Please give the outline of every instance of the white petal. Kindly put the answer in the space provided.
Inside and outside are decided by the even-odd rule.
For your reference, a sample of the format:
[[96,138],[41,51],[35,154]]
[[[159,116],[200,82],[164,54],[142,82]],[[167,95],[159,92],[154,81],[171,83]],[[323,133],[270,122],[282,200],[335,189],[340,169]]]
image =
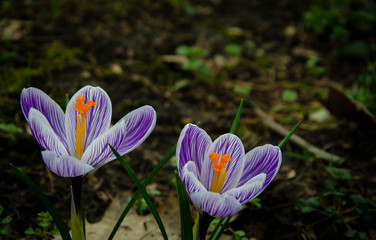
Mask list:
[[246,159],[245,163],[242,177],[239,182],[239,186],[244,184],[251,178],[261,173],[266,173],[266,179],[263,188],[266,188],[267,186],[273,179],[277,173],[281,165],[282,159],[282,154],[280,148],[276,146],[270,144],[266,144],[266,145],[255,148],[246,154],[245,159]]
[[143,106],[129,113],[111,128],[96,139],[85,151],[81,160],[95,167],[101,166],[115,159],[115,156],[107,144],[110,144],[121,156],[131,151],[141,144],[150,134],[154,128],[156,120],[156,114],[153,108],[149,106]]
[[201,173],[201,167],[203,163],[205,156],[206,151],[212,143],[212,141],[208,134],[202,129],[192,124],[187,124],[182,130],[177,144],[176,153],[177,162],[179,173],[188,161],[194,161],[199,173]]
[[226,168],[227,174],[225,182],[221,192],[222,193],[232,188],[236,187],[242,175],[243,167],[244,169],[245,156],[244,147],[240,139],[236,135],[232,134],[225,134],[217,138],[209,148],[205,155],[205,161],[203,165],[200,179],[203,183],[206,188],[209,189],[214,175],[214,171],[211,167],[213,164],[211,159],[209,159],[209,155],[213,152],[220,154],[220,158],[221,157],[226,154],[228,154],[232,160],[232,161],[226,163]]
[[227,196],[231,196],[238,200],[241,204],[243,204],[251,200],[257,196],[262,192],[264,181],[265,183],[266,174],[262,173],[249,180],[247,183],[237,188],[232,189],[224,193],[223,195]]
[[29,124],[33,135],[36,140],[43,149],[55,152],[60,156],[67,155],[68,153],[64,145],[54,131],[46,118],[42,113],[32,107],[29,112]]
[[223,218],[231,216],[237,213],[242,209],[242,205],[236,199],[231,196],[221,196],[220,194],[211,192],[207,192],[201,191],[203,192],[196,192],[191,195],[191,199],[195,206],[202,211],[203,211],[216,218]]
[[195,192],[206,191],[206,190],[202,183],[198,180],[197,175],[198,175],[197,168],[194,162],[193,161],[189,161],[184,167],[180,176],[181,176],[182,180],[184,184],[188,195],[190,195]]
[[57,154],[51,151],[43,151],[42,154],[43,159],[48,168],[54,173],[60,176],[65,177],[75,177],[83,175],[89,172],[94,169],[92,166],[88,165],[77,159],[68,155],[61,156],[55,155]]
[[21,104],[21,108],[24,114],[25,118],[29,121],[29,112],[32,107],[42,113],[46,118],[51,126],[53,130],[59,138],[66,148],[67,147],[66,142],[65,128],[64,124],[65,118],[64,113],[60,106],[46,94],[42,91],[36,88],[30,87],[22,90],[20,100]]
[[[116,158],[108,144],[110,144],[117,150],[120,144],[125,141],[126,131],[125,125],[123,121],[116,124],[100,136],[85,150],[81,160],[82,161],[94,167],[99,167],[115,159]],[[118,151],[121,156],[125,153],[121,153]]]
[[112,112],[112,108],[110,99],[106,92],[102,88],[98,87],[86,86],[81,89],[72,96],[67,106],[65,118],[65,125],[68,147],[69,145],[69,152],[71,155],[75,155],[76,141],[77,112],[73,109],[76,103],[76,98],[80,96],[84,96],[84,101],[85,103],[89,100],[96,102],[96,105],[89,110],[85,119],[86,125],[86,137],[84,150],[100,135],[105,132],[109,128],[111,119]]

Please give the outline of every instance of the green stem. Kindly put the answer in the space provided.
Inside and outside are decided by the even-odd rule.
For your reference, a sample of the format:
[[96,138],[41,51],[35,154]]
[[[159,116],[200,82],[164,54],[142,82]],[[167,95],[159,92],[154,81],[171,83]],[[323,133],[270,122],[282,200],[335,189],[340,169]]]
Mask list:
[[73,195],[75,208],[77,216],[81,224],[82,220],[81,211],[81,205],[82,187],[82,176],[77,176],[79,177],[75,177],[71,178],[72,186],[72,193]]
[[204,212],[200,213],[199,213],[195,223],[194,230],[194,239],[197,240],[205,240],[210,223],[214,220],[214,217],[210,216],[208,213]]

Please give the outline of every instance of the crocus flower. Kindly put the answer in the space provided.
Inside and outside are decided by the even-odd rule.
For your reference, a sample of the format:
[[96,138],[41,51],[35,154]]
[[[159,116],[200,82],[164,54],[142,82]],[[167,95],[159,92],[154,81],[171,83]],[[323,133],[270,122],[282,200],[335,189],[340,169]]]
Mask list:
[[131,151],[141,144],[150,134],[155,127],[156,119],[156,114],[154,110],[151,106],[143,106],[131,112],[119,120],[115,125],[110,128],[112,109],[110,98],[102,88],[98,87],[86,86],[73,95],[67,105],[65,114],[59,105],[46,94],[37,88],[31,88],[23,89],[21,93],[21,107],[30,127],[32,134],[36,140],[43,149],[42,154],[43,159],[48,168],[57,175],[64,177],[74,177],[83,175],[115,159],[116,158],[107,144],[110,144],[122,155]]
[[257,147],[245,154],[244,146],[239,138],[235,135],[229,133],[222,135],[213,142],[207,133],[199,127],[188,123],[181,132],[177,145],[176,155],[179,174],[194,205],[202,212],[207,212],[211,217],[222,218],[231,216],[237,213],[242,209],[242,205],[253,199],[263,191],[276,175],[281,165],[282,157],[280,148],[269,144],[259,147]]

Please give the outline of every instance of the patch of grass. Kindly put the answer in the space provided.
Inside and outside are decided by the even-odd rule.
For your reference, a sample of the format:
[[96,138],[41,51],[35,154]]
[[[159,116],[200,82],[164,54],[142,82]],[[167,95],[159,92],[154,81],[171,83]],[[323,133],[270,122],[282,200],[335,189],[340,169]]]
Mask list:
[[207,81],[211,81],[212,77],[212,74],[210,69],[204,65],[204,63],[203,59],[207,54],[206,50],[202,48],[198,47],[192,47],[184,45],[182,45],[177,48],[176,49],[176,53],[179,55],[187,57],[188,61],[182,64],[182,69],[184,70],[193,72],[196,78],[202,80]]
[[44,50],[44,60],[48,61],[50,63],[48,68],[52,70],[61,70],[68,64],[76,64],[80,62],[80,58],[83,54],[82,49],[78,48],[73,48],[65,46],[62,42],[56,41],[52,43]]
[[[376,205],[369,199],[360,193],[353,193],[352,187],[350,183],[352,182],[352,177],[350,173],[347,169],[341,169],[331,166],[326,167],[326,171],[330,174],[331,178],[328,178],[325,183],[325,189],[316,195],[306,198],[299,199],[297,202],[297,207],[300,212],[308,215],[306,225],[321,228],[326,228],[332,234],[338,238],[363,239],[369,239],[368,234],[364,230],[374,222],[374,213],[376,210]],[[314,218],[311,216],[319,216]]]
[[361,102],[375,115],[376,115],[376,62],[372,62],[367,65],[367,66],[364,72],[358,76],[358,81],[354,83],[352,87],[347,90],[346,93],[352,98]]
[[1,235],[5,236],[10,235],[11,231],[11,227],[10,224],[13,220],[11,216],[9,216],[9,215],[3,218],[2,215],[4,209],[2,205],[0,205],[0,237]]
[[318,65],[319,61],[318,57],[312,57],[308,59],[306,63],[306,67],[313,76],[318,77],[322,75],[326,71],[324,67]]
[[232,238],[230,239],[235,240],[255,240],[257,239],[252,237],[250,238],[247,237],[245,232],[242,230],[238,230],[236,231],[235,231]]
[[50,239],[55,235],[59,233],[55,226],[53,222],[53,218],[51,216],[48,212],[39,212],[38,215],[37,220],[36,218],[38,227],[34,228],[30,227],[25,230],[25,234],[30,236],[35,239],[40,239],[45,240]]
[[18,127],[14,124],[10,123],[10,124],[1,123],[0,121],[0,136],[4,137],[12,141],[15,141],[16,139],[16,134],[18,133],[22,133],[23,131],[24,130]]
[[304,13],[305,26],[322,39],[320,40],[323,41],[328,40],[331,47],[334,51],[332,56],[335,58],[347,57],[360,59],[364,60],[372,54],[371,48],[372,38],[375,32],[376,18],[376,5],[374,1],[338,0],[330,0],[326,1],[318,2],[312,5],[309,10]]
[[227,44],[224,48],[224,50],[225,54],[230,55],[236,56],[237,57],[241,57],[242,55],[243,49],[241,45],[233,43],[229,43],[231,44]]
[[282,92],[282,99],[287,102],[295,102],[298,98],[298,94],[296,90],[286,89]]

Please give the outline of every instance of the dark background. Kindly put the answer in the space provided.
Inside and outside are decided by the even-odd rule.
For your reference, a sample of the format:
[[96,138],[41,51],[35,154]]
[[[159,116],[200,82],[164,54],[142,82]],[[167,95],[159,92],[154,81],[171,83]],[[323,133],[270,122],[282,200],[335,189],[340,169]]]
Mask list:
[[[52,230],[53,224],[42,227],[37,214],[46,210],[8,165],[12,162],[28,175],[46,194],[65,219],[69,221],[69,180],[53,175],[43,164],[39,147],[31,135],[19,105],[21,89],[32,86],[42,89],[64,108],[66,92],[71,95],[85,85],[101,86],[109,95],[113,106],[113,124],[129,111],[146,104],[152,105],[157,113],[157,125],[150,137],[138,148],[125,157],[142,180],[176,142],[181,130],[187,122],[198,123],[214,138],[229,131],[240,101],[244,98],[244,106],[237,133],[244,143],[247,152],[256,146],[271,143],[277,145],[284,137],[284,130],[289,131],[298,121],[303,122],[295,134],[302,138],[289,141],[283,150],[283,161],[281,169],[275,180],[259,197],[261,208],[255,203],[249,203],[244,211],[234,218],[226,232],[226,236],[235,236],[235,231],[243,230],[247,238],[266,239],[376,239],[376,230],[374,224],[376,179],[375,174],[376,153],[375,148],[376,45],[375,40],[376,4],[368,0],[329,1],[272,0],[196,1],[175,0],[153,1],[47,0],[23,1],[2,0],[0,6],[0,193],[2,207],[0,237],[6,239],[49,238],[49,234],[25,234],[26,228]],[[118,162],[114,161],[86,177],[84,186],[87,222],[100,222],[109,205],[122,191],[135,191],[136,188]],[[153,180],[153,188],[159,190],[153,195],[157,207],[176,190],[172,182],[175,168],[172,159]],[[149,213],[138,204],[137,213],[144,215]],[[341,163],[332,162],[338,156]]]

